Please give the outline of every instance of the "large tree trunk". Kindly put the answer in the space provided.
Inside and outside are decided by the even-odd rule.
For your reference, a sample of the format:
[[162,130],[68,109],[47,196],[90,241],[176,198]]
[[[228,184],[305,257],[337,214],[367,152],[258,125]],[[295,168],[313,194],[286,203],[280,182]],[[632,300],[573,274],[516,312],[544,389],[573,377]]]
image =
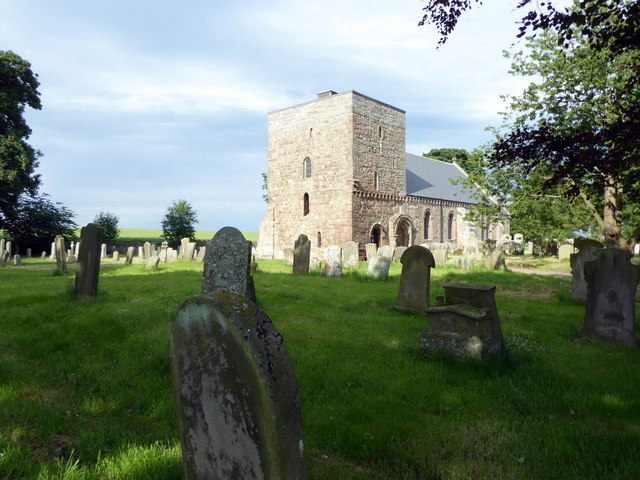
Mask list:
[[604,200],[603,231],[605,244],[607,248],[612,248],[629,249],[627,242],[621,234],[621,212],[622,208],[621,201],[622,188],[618,182],[611,176],[607,176],[605,180],[604,193]]

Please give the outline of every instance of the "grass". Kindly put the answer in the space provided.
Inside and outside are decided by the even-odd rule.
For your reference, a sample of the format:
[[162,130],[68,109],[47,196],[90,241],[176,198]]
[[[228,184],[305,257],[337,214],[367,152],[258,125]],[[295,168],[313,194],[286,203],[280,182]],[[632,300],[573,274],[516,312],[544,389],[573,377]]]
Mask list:
[[[116,242],[142,242],[146,241],[155,242],[161,242],[165,240],[162,236],[162,229],[142,229],[120,228],[119,236],[116,240]],[[198,241],[209,241],[217,231],[204,230],[196,230],[195,236]],[[243,232],[243,234],[247,240],[257,242],[258,238],[258,232]],[[76,234],[79,238],[80,234],[80,229],[77,229]]]
[[[466,273],[448,267],[432,270],[432,298],[443,293],[442,283],[458,280],[497,285],[497,301],[509,354],[486,363],[456,360],[440,353],[426,353],[417,348],[418,335],[427,326],[424,316],[394,310],[401,266],[394,264],[388,281],[368,280],[365,263],[340,279],[327,278],[316,272],[306,277],[293,277],[284,261],[260,261],[255,277],[258,301],[284,337],[296,369],[301,394],[307,465],[311,479],[439,479],[640,478],[639,349],[590,343],[577,337],[583,321],[584,305],[569,299],[569,279],[476,269]],[[54,263],[25,258],[26,266],[0,269],[0,479],[181,479],[180,451],[169,370],[168,333],[179,304],[200,290],[203,264],[176,262],[148,271],[141,265],[103,264],[98,299],[72,300],[73,263],[68,276],[53,276]]]

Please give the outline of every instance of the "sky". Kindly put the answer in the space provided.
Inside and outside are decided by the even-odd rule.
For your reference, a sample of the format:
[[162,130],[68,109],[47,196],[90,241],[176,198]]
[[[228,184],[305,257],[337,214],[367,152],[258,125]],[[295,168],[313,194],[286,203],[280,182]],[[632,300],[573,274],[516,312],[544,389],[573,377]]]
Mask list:
[[159,228],[168,207],[176,200],[187,199],[198,214],[198,230],[217,230],[227,225],[255,233],[266,210],[261,173],[267,170],[267,113],[314,100],[318,91],[356,91],[406,111],[406,150],[417,155],[439,147],[474,149],[492,139],[485,127],[500,124],[498,112],[505,109],[499,95],[520,93],[527,82],[509,75],[509,62],[501,53],[516,42],[518,12],[513,11],[515,0],[494,0],[464,15],[446,45],[437,49],[438,36],[433,27],[420,27],[422,0],[324,0],[315,2],[286,0],[228,2],[219,0],[152,1],[113,0],[105,3],[82,0],[0,0],[0,50],[11,50],[29,61],[39,76],[42,110],[25,112],[33,132],[28,142],[43,153],[37,172],[42,178],[41,190],[76,213],[76,224],[87,225],[101,210],[117,215],[120,228]]

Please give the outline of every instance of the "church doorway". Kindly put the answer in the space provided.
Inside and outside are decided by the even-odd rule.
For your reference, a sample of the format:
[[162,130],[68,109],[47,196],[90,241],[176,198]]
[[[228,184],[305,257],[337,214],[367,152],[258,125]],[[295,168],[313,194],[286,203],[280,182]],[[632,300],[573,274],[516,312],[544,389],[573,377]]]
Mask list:
[[396,239],[396,246],[409,246],[410,236],[409,238],[410,226],[408,220],[403,219],[398,222],[395,233]]
[[376,247],[380,247],[381,232],[380,228],[377,224],[376,226],[374,226],[371,232],[371,243],[375,243]]

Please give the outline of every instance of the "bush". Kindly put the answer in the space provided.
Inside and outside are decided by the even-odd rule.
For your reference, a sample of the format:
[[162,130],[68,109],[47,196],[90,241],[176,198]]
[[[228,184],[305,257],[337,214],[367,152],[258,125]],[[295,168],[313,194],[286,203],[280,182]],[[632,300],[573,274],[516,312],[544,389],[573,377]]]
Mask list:
[[114,241],[119,235],[120,231],[118,228],[118,224],[119,218],[114,214],[110,212],[106,212],[100,211],[94,219],[93,223],[97,224],[103,228],[103,242],[108,244]]
[[191,240],[195,240],[195,231],[194,224],[198,222],[196,214],[189,202],[185,200],[174,201],[168,209],[162,222],[163,237],[169,242],[174,243],[179,243],[181,239],[187,237]]

